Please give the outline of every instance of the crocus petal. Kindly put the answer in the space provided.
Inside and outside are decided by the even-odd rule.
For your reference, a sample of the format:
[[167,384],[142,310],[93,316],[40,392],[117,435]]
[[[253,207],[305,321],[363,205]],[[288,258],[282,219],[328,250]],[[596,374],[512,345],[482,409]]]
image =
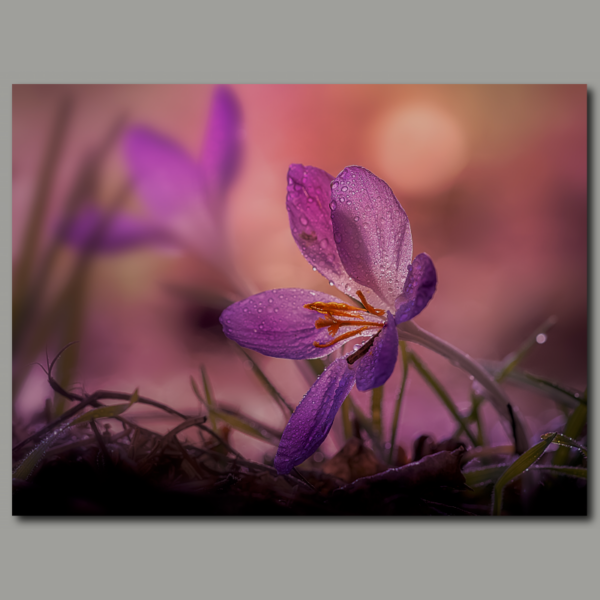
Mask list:
[[288,170],[287,206],[292,234],[305,259],[341,291],[356,298],[357,285],[347,273],[340,259],[334,239],[330,205],[331,201],[330,183],[334,178],[324,171],[313,167],[293,163]]
[[342,263],[350,276],[360,284],[369,288],[381,299],[379,305],[393,310],[395,298],[402,292],[412,254],[412,239],[408,217],[387,184],[362,167],[352,166],[344,169],[332,183],[332,218],[334,237]]
[[62,234],[63,241],[82,250],[89,250],[105,252],[116,252],[131,249],[145,245],[167,245],[175,243],[169,234],[163,228],[152,222],[139,219],[122,214],[109,215],[100,211],[93,206],[80,211]]
[[397,324],[410,320],[421,312],[426,306],[432,297],[435,291],[437,282],[437,276],[435,268],[431,259],[427,254],[421,253],[414,259],[412,264],[409,268],[409,272],[404,287],[404,292],[396,299],[396,314],[395,319]]
[[236,175],[240,163],[241,153],[241,126],[242,122],[240,106],[235,95],[228,86],[218,86],[214,93],[208,119],[206,132],[201,153],[200,163],[208,186],[211,192],[211,201],[220,204],[221,197]]
[[326,368],[297,407],[284,430],[274,462],[275,467],[279,474],[286,474],[313,454],[327,437],[338,411],[354,384],[355,374],[344,357],[338,359]]
[[[315,329],[315,321],[323,315],[311,310],[304,308],[305,304],[316,302],[339,302],[338,298],[319,292],[292,288],[266,291],[236,303],[225,309],[220,319],[225,335],[239,344],[268,356],[291,359],[305,359],[321,357],[329,354],[352,338],[348,338],[325,348],[314,347],[313,342],[328,344],[332,339],[326,328]],[[338,334],[346,333],[347,328],[341,327]]]
[[371,348],[365,356],[359,359],[356,370],[356,381],[358,390],[363,391],[369,390],[383,385],[390,377],[394,369],[397,360],[399,339],[393,315],[388,311],[386,325],[375,339]]
[[202,204],[206,196],[199,168],[181,147],[164,137],[149,129],[138,127],[129,130],[125,137],[124,148],[126,158],[133,182],[142,199],[156,218],[162,219],[186,213],[191,209]]

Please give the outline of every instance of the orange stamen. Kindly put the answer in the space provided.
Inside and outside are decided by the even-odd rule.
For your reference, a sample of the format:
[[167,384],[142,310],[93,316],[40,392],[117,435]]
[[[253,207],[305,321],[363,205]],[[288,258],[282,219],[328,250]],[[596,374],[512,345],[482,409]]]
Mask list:
[[347,339],[369,328],[369,326],[364,326],[359,329],[354,331],[350,331],[335,338],[328,343],[322,344],[317,342],[313,342],[314,347],[323,348],[329,347],[333,345],[342,340]]
[[378,316],[382,316],[385,314],[385,310],[381,309],[377,309],[370,305],[367,301],[362,291],[358,290],[357,289],[357,294],[365,307],[367,311]]
[[[305,308],[321,313],[324,317],[316,320],[315,327],[319,329],[327,327],[330,335],[333,339],[327,343],[312,342],[315,347],[324,348],[329,347],[341,341],[357,335],[370,328],[384,328],[384,323],[366,321],[358,312],[366,312],[379,317],[384,315],[385,311],[381,309],[376,309],[367,302],[362,292],[358,291],[357,293],[365,308],[350,305],[340,302],[316,302],[304,305]],[[340,327],[347,327],[349,326],[358,328],[335,337],[338,332]],[[339,320],[335,317],[344,317],[350,320]]]

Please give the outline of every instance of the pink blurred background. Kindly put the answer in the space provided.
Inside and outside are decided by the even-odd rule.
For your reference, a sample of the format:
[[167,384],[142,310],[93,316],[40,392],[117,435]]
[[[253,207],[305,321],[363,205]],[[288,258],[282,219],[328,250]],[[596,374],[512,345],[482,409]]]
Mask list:
[[[423,327],[477,358],[501,360],[550,315],[559,318],[545,344],[535,347],[523,365],[536,374],[581,390],[587,386],[587,89],[581,85],[232,85],[243,112],[244,144],[241,171],[228,196],[228,230],[238,267],[256,292],[284,286],[331,291],[326,280],[310,269],[291,237],[285,205],[287,168],[291,162],[316,166],[334,175],[352,163],[368,168],[391,186],[411,221],[415,255],[427,251],[438,270],[438,289],[429,306],[416,320]],[[239,355],[219,333],[219,325],[165,286],[222,291],[222,285],[201,256],[149,248],[93,258],[78,345],[79,361],[72,380],[90,392],[99,388],[130,392],[137,387],[145,395],[192,414],[201,410],[188,382],[191,374],[199,379],[198,365],[205,365],[217,399],[258,420],[282,428],[286,421]],[[42,244],[48,244],[81,158],[121,114],[131,123],[152,127],[197,156],[205,127],[213,87],[201,85],[13,86],[13,262],[22,254],[23,235],[42,156],[59,103],[67,96],[74,100],[75,112],[51,197],[50,210]],[[419,434],[430,433],[442,440],[456,429],[448,411],[413,372],[402,408],[398,442],[408,449]],[[558,426],[565,417],[551,400],[509,386],[508,393],[525,417],[532,436]],[[254,355],[257,362],[290,403],[296,405],[310,386],[293,362]],[[464,409],[468,408],[468,376],[426,350],[415,348]],[[15,415],[27,422],[50,395],[42,370],[34,367],[17,399]],[[127,176],[118,142],[103,170],[96,201],[105,204]],[[231,441],[247,457],[257,459],[273,448],[233,431]],[[384,393],[384,422],[388,423],[401,380],[398,366]],[[507,441],[492,409],[483,412],[491,444]],[[146,425],[162,430],[175,424],[149,418],[147,409],[134,407]],[[132,191],[123,210],[143,215],[143,205]],[[342,442],[338,423],[324,447],[331,454]],[[75,252],[65,247],[61,258],[67,270]],[[368,408],[368,396],[353,392],[363,407]],[[49,341],[50,354],[58,348]]]

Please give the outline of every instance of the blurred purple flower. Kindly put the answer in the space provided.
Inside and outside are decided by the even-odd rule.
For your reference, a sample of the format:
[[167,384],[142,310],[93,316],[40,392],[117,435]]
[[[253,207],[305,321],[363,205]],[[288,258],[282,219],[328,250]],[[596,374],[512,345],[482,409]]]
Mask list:
[[78,215],[66,235],[66,241],[84,248],[96,231],[101,231],[93,246],[96,251],[115,252],[150,244],[182,246],[199,254],[217,266],[227,266],[228,255],[224,223],[225,200],[228,190],[238,171],[241,154],[241,111],[236,97],[227,86],[218,86],[213,95],[206,132],[199,159],[192,158],[175,142],[148,128],[135,126],[127,131],[123,145],[126,162],[133,183],[150,214],[146,219],[139,219],[119,213],[108,218],[96,207],[89,207]]
[[261,293],[231,305],[221,315],[224,334],[243,346],[273,357],[295,359],[309,359],[326,356],[352,339],[363,338],[352,351],[330,364],[316,381],[293,413],[284,431],[275,459],[275,467],[280,474],[287,473],[314,453],[329,433],[337,412],[355,383],[362,392],[385,384],[392,373],[398,356],[398,324],[410,320],[424,309],[435,291],[437,277],[432,261],[426,254],[420,254],[412,262],[412,239],[408,218],[387,184],[362,167],[346,167],[335,180],[323,170],[292,164],[288,174],[287,206],[293,236],[307,261],[342,292],[360,301],[362,306],[347,304],[328,294],[300,289],[277,289]]

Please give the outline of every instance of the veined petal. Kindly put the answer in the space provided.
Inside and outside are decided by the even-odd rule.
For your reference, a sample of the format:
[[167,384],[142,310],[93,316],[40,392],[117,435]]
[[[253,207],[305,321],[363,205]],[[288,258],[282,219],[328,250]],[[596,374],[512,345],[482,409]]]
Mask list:
[[363,167],[352,166],[344,169],[331,184],[333,232],[339,255],[347,273],[361,285],[371,289],[380,298],[379,302],[372,302],[377,306],[393,310],[395,298],[402,292],[412,254],[412,239],[408,218],[388,185]]
[[327,437],[338,411],[354,384],[355,374],[348,364],[345,357],[338,359],[325,369],[297,407],[291,417],[283,433],[274,461],[274,465],[279,474],[286,474],[313,454]]
[[240,106],[234,92],[227,86],[217,86],[214,92],[208,118],[207,127],[202,147],[200,162],[211,195],[210,202],[220,204],[221,198],[236,175],[240,163],[241,153],[241,131],[242,119]]
[[359,359],[356,370],[356,378],[357,388],[361,391],[369,390],[383,385],[390,377],[394,369],[398,354],[398,346],[399,342],[398,335],[393,315],[388,311],[386,325],[375,339],[371,348],[366,355]]
[[[289,289],[277,289],[263,292],[229,306],[222,314],[220,319],[225,335],[245,347],[272,357],[294,359],[305,359],[326,356],[354,337],[364,337],[365,334],[350,337],[325,348],[315,347],[313,343],[327,344],[333,339],[326,328],[316,329],[315,322],[324,315],[312,310],[306,309],[303,305],[318,302],[339,302],[338,298],[319,292],[293,288]],[[338,334],[342,334],[352,329],[340,327]]]
[[117,252],[147,245],[175,243],[169,233],[155,223],[121,214],[108,215],[94,207],[88,207],[78,213],[62,235],[62,240],[82,250],[106,252]]
[[427,254],[421,252],[413,261],[409,268],[408,276],[405,283],[403,293],[396,299],[396,312],[395,319],[397,324],[410,320],[421,312],[426,306],[432,297],[435,291],[437,282],[437,276],[435,268],[431,259]]
[[343,266],[334,240],[330,206],[331,200],[330,184],[334,178],[324,171],[313,167],[293,163],[288,170],[287,206],[292,234],[305,259],[341,291],[355,297],[358,286],[350,277]]
[[162,219],[185,213],[192,208],[205,203],[205,188],[199,168],[182,148],[170,140],[147,128],[137,127],[129,130],[125,137],[124,148],[126,159],[133,182],[142,199],[156,218]]

